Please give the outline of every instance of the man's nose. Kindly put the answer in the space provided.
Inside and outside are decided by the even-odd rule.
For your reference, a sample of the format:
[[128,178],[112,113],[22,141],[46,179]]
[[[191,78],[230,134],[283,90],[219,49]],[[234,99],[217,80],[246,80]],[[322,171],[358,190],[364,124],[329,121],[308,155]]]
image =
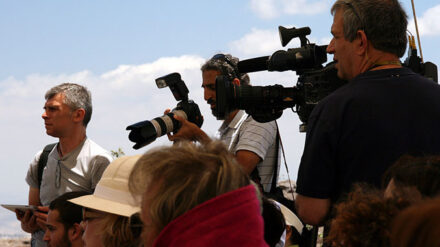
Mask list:
[[204,97],[205,101],[208,101],[211,97],[212,99],[212,92],[211,94],[210,90],[204,89]]
[[42,114],[42,118],[45,119],[47,118],[47,114],[45,110]]
[[334,37],[330,42],[326,49],[326,52],[330,54],[333,54],[334,52]]

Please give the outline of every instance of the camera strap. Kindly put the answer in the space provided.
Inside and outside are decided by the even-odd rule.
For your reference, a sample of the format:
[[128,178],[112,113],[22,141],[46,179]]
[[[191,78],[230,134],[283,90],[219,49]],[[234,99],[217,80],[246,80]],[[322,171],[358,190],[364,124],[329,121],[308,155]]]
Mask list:
[[278,176],[278,164],[279,152],[280,140],[280,136],[277,122],[275,121],[277,129],[276,138],[275,149],[276,151],[274,165],[272,181],[270,192],[271,193],[275,193],[276,191]]
[[385,65],[389,65],[402,66],[401,62],[397,60],[397,61],[392,60],[390,61],[381,61],[373,63],[373,65],[368,68],[367,71],[369,71],[378,67],[385,66]]
[[289,171],[286,158],[285,155],[284,147],[282,141],[279,131],[279,127],[277,121],[275,121],[276,123],[277,129],[279,140],[279,144],[281,148],[281,152],[283,156],[284,164],[288,178],[291,195],[294,201],[294,190],[291,181],[289,173]]

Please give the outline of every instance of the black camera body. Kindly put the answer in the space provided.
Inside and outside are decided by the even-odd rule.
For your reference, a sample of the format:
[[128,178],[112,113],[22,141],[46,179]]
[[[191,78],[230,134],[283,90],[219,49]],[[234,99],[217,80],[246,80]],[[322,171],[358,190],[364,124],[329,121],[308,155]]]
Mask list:
[[281,71],[294,70],[299,77],[296,86],[292,87],[284,87],[280,85],[266,86],[251,86],[247,85],[237,86],[232,84],[224,77],[217,77],[216,82],[216,87],[217,107],[220,114],[226,113],[236,109],[243,109],[258,122],[268,122],[277,119],[282,116],[283,109],[295,107],[295,111],[298,115],[302,123],[300,127],[300,132],[306,131],[307,120],[310,114],[319,101],[338,88],[346,83],[347,81],[339,79],[333,62],[325,66],[321,65],[327,61],[326,46],[321,46],[309,43],[306,37],[312,31],[307,27],[297,29],[295,28],[288,29],[280,26],[279,31],[282,45],[284,46],[293,38],[298,37],[301,41],[301,47],[277,51],[270,56],[256,58],[239,61],[238,68],[240,73],[254,72],[263,70],[272,71]]
[[[223,77],[216,77],[216,88],[217,106],[219,114],[227,113],[235,109],[243,109],[258,122],[268,122],[277,119],[281,116],[284,109],[290,108],[297,113],[301,121],[300,132],[306,132],[308,119],[314,107],[325,97],[348,82],[339,78],[333,61],[323,66],[327,60],[326,45],[322,46],[310,44],[306,36],[312,32],[308,27],[288,29],[280,26],[279,31],[282,45],[285,46],[292,38],[299,37],[302,47],[278,51],[269,56],[254,58],[240,61],[237,66],[240,73],[244,73],[260,71],[279,71],[294,70],[299,77],[296,86],[286,88],[280,85],[266,86],[251,86],[247,85],[239,86],[234,85]],[[430,62],[423,62],[418,56],[414,45],[410,44],[409,55],[402,65],[438,83],[437,66]]]
[[163,88],[168,86],[173,94],[174,98],[179,101],[176,107],[170,112],[160,117],[155,118],[150,121],[147,120],[130,125],[126,129],[131,131],[129,134],[130,141],[135,142],[134,149],[138,149],[153,142],[156,138],[171,132],[177,133],[181,126],[180,122],[173,118],[175,114],[195,124],[199,127],[201,127],[203,123],[203,118],[197,104],[193,101],[188,99],[188,95],[189,91],[182,79],[180,74],[175,72],[162,77],[160,77],[155,80],[158,88]]

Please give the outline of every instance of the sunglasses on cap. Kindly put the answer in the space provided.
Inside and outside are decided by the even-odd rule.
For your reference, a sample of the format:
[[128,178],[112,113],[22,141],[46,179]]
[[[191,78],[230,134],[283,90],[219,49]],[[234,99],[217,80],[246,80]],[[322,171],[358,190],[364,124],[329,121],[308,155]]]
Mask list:
[[220,60],[225,62],[233,68],[234,73],[234,77],[238,78],[238,69],[235,64],[227,55],[219,53],[219,54],[214,55],[211,59],[214,60]]

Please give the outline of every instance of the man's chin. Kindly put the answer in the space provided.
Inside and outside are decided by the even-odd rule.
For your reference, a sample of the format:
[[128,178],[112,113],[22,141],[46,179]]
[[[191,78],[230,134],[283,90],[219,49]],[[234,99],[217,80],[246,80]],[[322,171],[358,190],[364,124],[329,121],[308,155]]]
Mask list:
[[220,116],[217,110],[215,109],[217,108],[211,108],[212,113],[217,119],[218,120],[224,120],[225,118],[225,116]]
[[46,130],[46,134],[49,136],[51,136],[57,138],[59,137],[56,135],[57,134],[49,130]]

